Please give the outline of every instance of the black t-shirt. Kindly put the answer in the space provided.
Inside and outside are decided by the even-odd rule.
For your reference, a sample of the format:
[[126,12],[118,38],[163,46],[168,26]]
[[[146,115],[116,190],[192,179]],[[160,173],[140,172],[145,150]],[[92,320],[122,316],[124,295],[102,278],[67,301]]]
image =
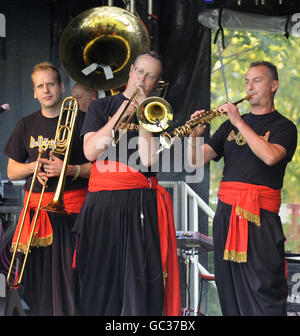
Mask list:
[[[141,172],[147,177],[156,175],[151,171],[151,167],[146,167],[142,165],[138,152],[137,142],[138,140],[138,121],[135,114],[130,121],[130,128],[120,139],[119,143],[114,147],[110,145],[106,152],[99,157],[99,160],[104,160],[106,159],[121,162],[132,167]],[[116,95],[110,96],[93,101],[90,105],[81,131],[82,136],[90,132],[96,132],[104,126],[108,122],[109,118],[113,116],[125,100],[129,100],[121,93]]]
[[[18,122],[7,143],[4,149],[4,153],[14,160],[21,163],[37,161],[38,153],[38,149],[42,147],[45,151],[41,157],[49,158],[49,152],[53,149],[56,130],[58,121],[58,117],[52,118],[47,118],[42,115],[41,111],[38,111],[22,119]],[[77,164],[79,165],[88,162],[84,156],[82,140],[80,136],[80,131],[86,113],[79,111],[75,123],[72,146],[70,155],[69,164],[73,165]],[[72,180],[73,176],[66,176],[65,190],[71,190],[85,188],[88,184],[88,180],[80,177],[73,181]],[[55,191],[59,177],[52,177],[54,178],[49,178],[46,191]],[[26,179],[25,190],[29,190],[32,179],[32,175]],[[36,181],[33,192],[41,192],[41,184],[37,181]],[[63,160],[63,156],[59,158]]]
[[292,159],[297,145],[297,130],[295,125],[289,120],[276,111],[263,115],[256,115],[249,113],[242,116],[243,120],[259,135],[263,137],[271,143],[278,144],[284,147],[287,151],[287,156],[274,166],[268,166],[252,152],[245,140],[239,132],[237,128],[233,126],[229,120],[223,123],[213,136],[207,143],[213,148],[218,155],[215,161],[218,161],[223,155],[224,159],[224,168],[222,181],[235,181],[259,185],[264,185],[276,189],[282,188],[284,175],[287,163]]

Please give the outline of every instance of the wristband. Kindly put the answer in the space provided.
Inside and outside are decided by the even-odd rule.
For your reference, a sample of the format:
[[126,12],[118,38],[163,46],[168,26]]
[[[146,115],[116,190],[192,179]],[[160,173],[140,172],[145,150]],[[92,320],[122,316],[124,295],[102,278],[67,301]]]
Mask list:
[[76,165],[76,173],[73,178],[72,181],[75,181],[80,175],[81,169],[80,165]]

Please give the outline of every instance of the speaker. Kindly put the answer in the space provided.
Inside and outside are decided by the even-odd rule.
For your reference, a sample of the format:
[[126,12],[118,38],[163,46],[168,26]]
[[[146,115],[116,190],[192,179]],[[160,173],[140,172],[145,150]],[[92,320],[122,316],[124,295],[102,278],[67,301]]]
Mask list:
[[287,315],[292,316],[300,316],[300,254],[290,253],[286,253],[287,276],[288,289],[287,308]]

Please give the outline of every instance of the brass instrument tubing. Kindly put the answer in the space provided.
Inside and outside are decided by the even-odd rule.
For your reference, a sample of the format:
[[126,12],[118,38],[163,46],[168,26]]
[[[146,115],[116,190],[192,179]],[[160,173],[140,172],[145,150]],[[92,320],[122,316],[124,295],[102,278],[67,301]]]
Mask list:
[[[67,214],[63,201],[63,194],[66,177],[68,163],[70,158],[72,142],[76,119],[77,117],[79,106],[77,99],[71,96],[65,98],[62,104],[59,121],[57,126],[57,130],[56,134],[59,135],[62,128],[63,130],[63,148],[59,148],[58,152],[64,155],[63,165],[62,166],[57,185],[53,198],[48,205],[43,207],[43,209],[60,214]],[[62,118],[63,114],[67,109],[67,114],[66,118],[65,125],[61,125]],[[55,154],[57,148],[55,147],[53,151]],[[66,103],[69,102],[69,105]]]
[[[29,192],[28,193],[27,201],[24,210],[22,220],[20,226],[19,231],[16,242],[9,269],[7,276],[7,284],[11,287],[16,287],[20,285],[22,278],[25,266],[26,261],[29,251],[34,231],[37,218],[37,216],[35,216],[35,218],[31,232],[29,237],[29,241],[28,241],[26,250],[25,257],[18,281],[14,283],[11,282],[10,279],[13,266],[18,248],[19,243],[24,224],[26,215],[28,208],[34,184],[38,174],[40,165],[39,159],[40,159],[44,151],[40,149],[39,152],[34,172]],[[42,199],[45,188],[44,184],[42,191],[42,193],[40,197],[39,204],[40,204]]]
[[[119,142],[120,138],[116,139],[116,134],[123,120],[123,117],[125,112],[128,108],[131,103],[136,96],[138,91],[139,90],[135,90],[134,92],[127,103],[119,117],[114,126],[112,130],[112,139],[113,137],[112,145],[115,146]],[[128,118],[127,123],[131,120],[134,114],[133,112]]]
[[[160,148],[156,154],[162,151],[164,146],[166,148],[171,148],[172,145],[175,138],[180,138],[184,137],[188,135],[192,132],[193,128],[202,124],[203,125],[210,122],[212,119],[219,115],[221,115],[220,111],[216,108],[214,108],[210,110],[205,112],[200,116],[196,118],[190,120],[185,123],[185,124],[174,129],[170,135],[168,132],[161,133],[161,144],[163,139],[164,140],[164,144],[162,144],[162,148]],[[249,100],[250,99],[252,95],[248,95],[232,104],[237,105],[241,103],[245,100]]]

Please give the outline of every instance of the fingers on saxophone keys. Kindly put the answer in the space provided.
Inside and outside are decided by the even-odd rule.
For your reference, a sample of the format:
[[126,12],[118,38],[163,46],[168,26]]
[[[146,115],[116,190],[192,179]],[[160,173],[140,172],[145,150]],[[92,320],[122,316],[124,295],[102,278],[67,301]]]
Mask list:
[[205,110],[196,110],[190,117],[190,119],[194,119],[204,114],[205,112]]
[[226,114],[224,115],[226,115],[227,113],[226,109],[222,106],[218,108],[219,113],[222,115]]

